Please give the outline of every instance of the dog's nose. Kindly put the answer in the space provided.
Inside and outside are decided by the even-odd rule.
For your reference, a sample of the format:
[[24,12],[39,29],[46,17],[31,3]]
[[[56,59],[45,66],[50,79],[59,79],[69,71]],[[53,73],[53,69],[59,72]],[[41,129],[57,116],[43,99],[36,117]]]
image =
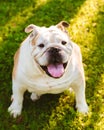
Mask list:
[[55,54],[59,52],[61,50],[59,48],[51,47],[49,51],[51,54]]
[[51,47],[49,50],[49,64],[53,64],[62,63],[62,57],[61,52],[60,54],[61,49],[56,47]]

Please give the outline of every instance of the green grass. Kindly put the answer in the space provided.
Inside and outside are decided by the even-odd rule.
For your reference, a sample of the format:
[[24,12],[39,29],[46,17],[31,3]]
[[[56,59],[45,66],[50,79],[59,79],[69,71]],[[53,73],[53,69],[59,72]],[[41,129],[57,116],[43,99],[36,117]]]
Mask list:
[[[103,130],[104,128],[104,0],[52,0],[0,0],[0,130]],[[21,116],[16,119],[14,119],[8,114],[7,110],[10,104],[10,98],[12,85],[11,82],[11,76],[13,64],[13,56],[16,50],[19,46],[22,41],[26,38],[27,34],[25,34],[24,29],[27,25],[33,23],[40,26],[49,26],[57,23],[61,21],[61,20],[65,20],[69,22],[70,26],[68,30],[71,38],[74,41],[80,46],[82,52],[85,71],[86,81],[86,96],[90,111],[88,115],[83,115],[79,113],[74,110],[75,103],[74,102],[74,98],[75,98],[73,93],[65,92],[61,94],[57,95],[43,95],[39,100],[34,103],[29,98],[30,94],[28,93],[25,94],[24,105],[23,110]]]

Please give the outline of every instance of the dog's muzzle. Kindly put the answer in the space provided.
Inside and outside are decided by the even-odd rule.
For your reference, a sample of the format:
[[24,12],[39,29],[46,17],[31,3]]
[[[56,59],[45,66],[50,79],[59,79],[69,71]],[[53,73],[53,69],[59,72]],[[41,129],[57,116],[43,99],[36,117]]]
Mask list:
[[50,76],[54,78],[59,78],[64,74],[67,63],[63,63],[63,56],[61,54],[61,49],[60,48],[52,47],[48,50],[49,59],[48,57],[48,65],[46,66],[41,66],[44,71]]

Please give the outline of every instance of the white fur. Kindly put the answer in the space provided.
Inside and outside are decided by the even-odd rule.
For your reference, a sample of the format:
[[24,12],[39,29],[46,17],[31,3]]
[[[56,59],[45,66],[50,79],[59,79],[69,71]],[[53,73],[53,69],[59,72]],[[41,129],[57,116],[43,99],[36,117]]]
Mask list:
[[[15,77],[13,77],[13,101],[8,110],[9,110],[10,114],[13,115],[14,118],[21,114],[21,112],[23,104],[23,95],[26,90],[27,90],[32,93],[31,98],[32,100],[36,100],[43,94],[50,93],[55,94],[60,93],[66,90],[70,87],[74,90],[76,97],[76,106],[79,112],[86,113],[88,112],[88,108],[85,97],[85,85],[84,72],[83,68],[81,55],[80,48],[74,43],[70,41],[71,42],[71,46],[73,46],[71,55],[68,57],[66,57],[70,59],[69,60],[67,67],[63,76],[59,78],[56,79],[49,76],[41,69],[37,62],[39,61],[39,63],[43,63],[43,61],[41,60],[39,60],[39,58],[41,59],[41,55],[39,55],[43,52],[36,49],[38,48],[34,49],[34,48],[30,43],[30,36],[28,36],[26,40],[22,43],[20,49],[19,58],[16,71]],[[67,51],[69,46],[69,44],[67,48],[62,47],[62,45],[57,45],[63,49],[66,49],[65,54],[66,55],[67,55]],[[53,45],[49,44],[47,48],[46,46],[45,49],[45,50],[49,47],[51,46],[55,46],[57,44]],[[37,55],[37,59],[34,60],[34,56],[36,57]],[[38,44],[39,41],[38,40],[36,44]],[[44,58],[46,55],[42,58],[45,60]],[[62,32],[61,32],[62,34],[64,33]],[[44,34],[39,34],[42,35]],[[44,39],[39,39],[42,40]]]

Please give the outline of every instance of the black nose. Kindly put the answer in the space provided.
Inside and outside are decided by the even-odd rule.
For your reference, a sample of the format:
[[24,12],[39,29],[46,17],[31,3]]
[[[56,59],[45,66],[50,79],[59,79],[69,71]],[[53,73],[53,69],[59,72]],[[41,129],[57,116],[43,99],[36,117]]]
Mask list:
[[48,58],[49,64],[53,64],[62,63],[62,55],[58,52],[62,51],[60,49],[55,47],[51,47],[49,50],[49,60]]
[[49,51],[49,53],[54,54],[55,54],[59,53],[60,49],[59,48],[51,47]]

